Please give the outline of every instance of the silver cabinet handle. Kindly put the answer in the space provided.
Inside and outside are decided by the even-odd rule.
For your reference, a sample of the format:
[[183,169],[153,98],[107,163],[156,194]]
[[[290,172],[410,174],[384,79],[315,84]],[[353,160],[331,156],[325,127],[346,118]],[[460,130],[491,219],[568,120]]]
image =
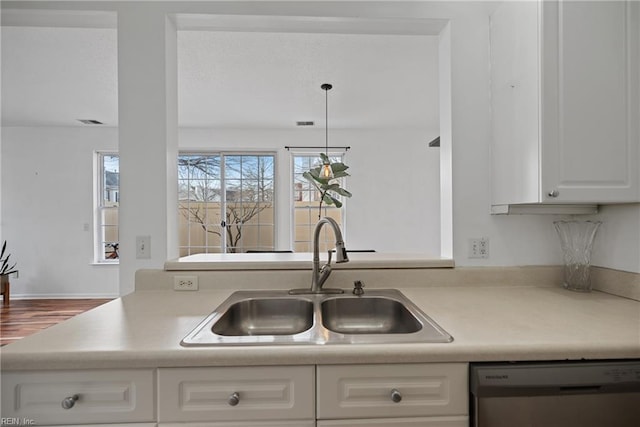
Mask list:
[[228,399],[227,402],[230,406],[237,406],[240,401],[240,397],[238,392],[235,392],[231,394]]
[[559,191],[555,189],[551,191],[548,194],[549,197],[555,198],[559,196]]
[[79,398],[79,395],[75,394],[76,395],[69,396],[62,400],[61,405],[63,408],[67,410],[73,408],[76,402]]
[[402,399],[402,394],[396,389],[392,389],[391,392],[391,400],[396,403],[400,402]]

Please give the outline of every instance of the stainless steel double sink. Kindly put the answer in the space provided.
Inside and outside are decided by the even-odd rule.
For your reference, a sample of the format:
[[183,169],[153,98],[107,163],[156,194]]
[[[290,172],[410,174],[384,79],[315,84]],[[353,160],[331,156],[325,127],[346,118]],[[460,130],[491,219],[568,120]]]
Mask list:
[[378,343],[449,343],[454,339],[399,291],[390,289],[386,290],[368,290],[365,295],[339,294],[313,294],[291,295],[286,291],[236,291],[182,340],[181,345],[186,346],[313,344]]

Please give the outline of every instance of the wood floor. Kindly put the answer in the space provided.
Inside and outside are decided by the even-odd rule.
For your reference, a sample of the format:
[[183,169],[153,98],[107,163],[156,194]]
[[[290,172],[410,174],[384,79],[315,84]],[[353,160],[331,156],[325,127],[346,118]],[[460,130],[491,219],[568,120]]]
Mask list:
[[110,299],[39,299],[35,300],[11,300],[8,306],[0,305],[0,346],[8,344],[56,324],[98,306],[110,301]]

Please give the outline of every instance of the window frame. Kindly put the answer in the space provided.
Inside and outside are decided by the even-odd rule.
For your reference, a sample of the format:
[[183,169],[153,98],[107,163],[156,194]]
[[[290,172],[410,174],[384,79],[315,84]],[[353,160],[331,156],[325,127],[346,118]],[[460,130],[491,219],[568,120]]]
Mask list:
[[[117,201],[110,205],[104,203],[105,198],[104,196],[106,189],[105,177],[106,175],[104,166],[106,157],[118,157],[118,176],[119,170],[120,157],[117,151],[108,150],[106,151],[98,151],[94,152],[94,177],[95,181],[94,202],[94,252],[93,256],[95,264],[104,265],[115,264],[119,264],[119,256],[113,259],[106,258],[105,243],[107,243],[105,236],[105,225],[103,221],[104,213],[111,210],[119,214],[119,202],[120,198],[119,177],[118,180]],[[116,244],[119,247],[119,219],[116,225],[118,229],[117,233],[118,237]]]
[[[263,245],[264,250],[274,250],[277,248],[278,236],[278,211],[277,204],[279,187],[277,175],[277,171],[278,155],[276,151],[260,150],[261,151],[245,150],[179,150],[178,157],[183,156],[216,156],[220,157],[220,175],[219,179],[221,188],[225,188],[226,182],[232,180],[226,176],[225,166],[226,167],[225,158],[237,156],[255,156],[253,157],[267,156],[271,157],[273,161],[273,175],[272,180],[273,188],[272,193],[271,208],[273,211],[273,219],[271,225],[273,232],[273,242],[272,246],[267,247]],[[191,248],[195,248],[204,249],[204,252],[194,252],[197,253],[226,253],[229,246],[226,233],[222,233],[218,252],[210,252],[209,248],[214,248],[217,246],[204,245],[206,246],[194,246],[190,244],[190,232],[187,238],[187,245],[182,245],[180,237],[181,230],[178,230],[178,249],[180,257],[192,255]],[[226,208],[228,203],[227,198],[227,191],[221,191],[220,198],[221,208]],[[177,226],[180,227],[181,215],[181,200],[178,196],[178,222]],[[237,247],[242,250],[246,250],[245,246],[241,245]],[[176,185],[180,185],[180,176],[178,173],[178,181]],[[240,178],[241,182],[247,178]],[[241,251],[235,253],[245,253]],[[184,249],[187,253],[183,254]]]
[[[305,208],[296,208],[296,191],[295,187],[296,181],[295,158],[298,157],[317,158],[320,162],[320,158],[317,148],[298,148],[294,150],[290,150],[290,169],[289,173],[290,181],[290,198],[289,202],[290,208],[290,229],[291,237],[290,248],[295,254],[297,244],[304,243],[308,244],[308,252],[312,252],[312,235],[315,225],[309,223],[309,235],[311,236],[309,241],[300,241],[296,240],[296,211]],[[334,206],[323,206],[323,210],[338,210],[340,214],[340,219],[339,224],[344,239],[347,239],[348,232],[347,227],[347,198],[340,198],[343,203],[341,209]],[[338,160],[346,163],[347,151],[339,149],[329,149],[327,154],[332,161]],[[321,239],[320,250],[324,250],[323,246],[333,246],[335,242],[332,238],[332,234],[327,234],[327,228],[325,227]],[[343,187],[347,185],[348,177],[341,178]]]

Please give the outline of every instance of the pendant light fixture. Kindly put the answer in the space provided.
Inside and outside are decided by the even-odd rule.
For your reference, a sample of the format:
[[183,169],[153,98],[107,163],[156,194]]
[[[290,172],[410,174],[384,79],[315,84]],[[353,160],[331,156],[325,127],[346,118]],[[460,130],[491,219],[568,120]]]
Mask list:
[[329,159],[328,154],[328,91],[332,88],[332,84],[325,83],[320,86],[325,92],[325,154],[325,158],[321,169],[320,176],[325,179],[332,179],[334,176]]

